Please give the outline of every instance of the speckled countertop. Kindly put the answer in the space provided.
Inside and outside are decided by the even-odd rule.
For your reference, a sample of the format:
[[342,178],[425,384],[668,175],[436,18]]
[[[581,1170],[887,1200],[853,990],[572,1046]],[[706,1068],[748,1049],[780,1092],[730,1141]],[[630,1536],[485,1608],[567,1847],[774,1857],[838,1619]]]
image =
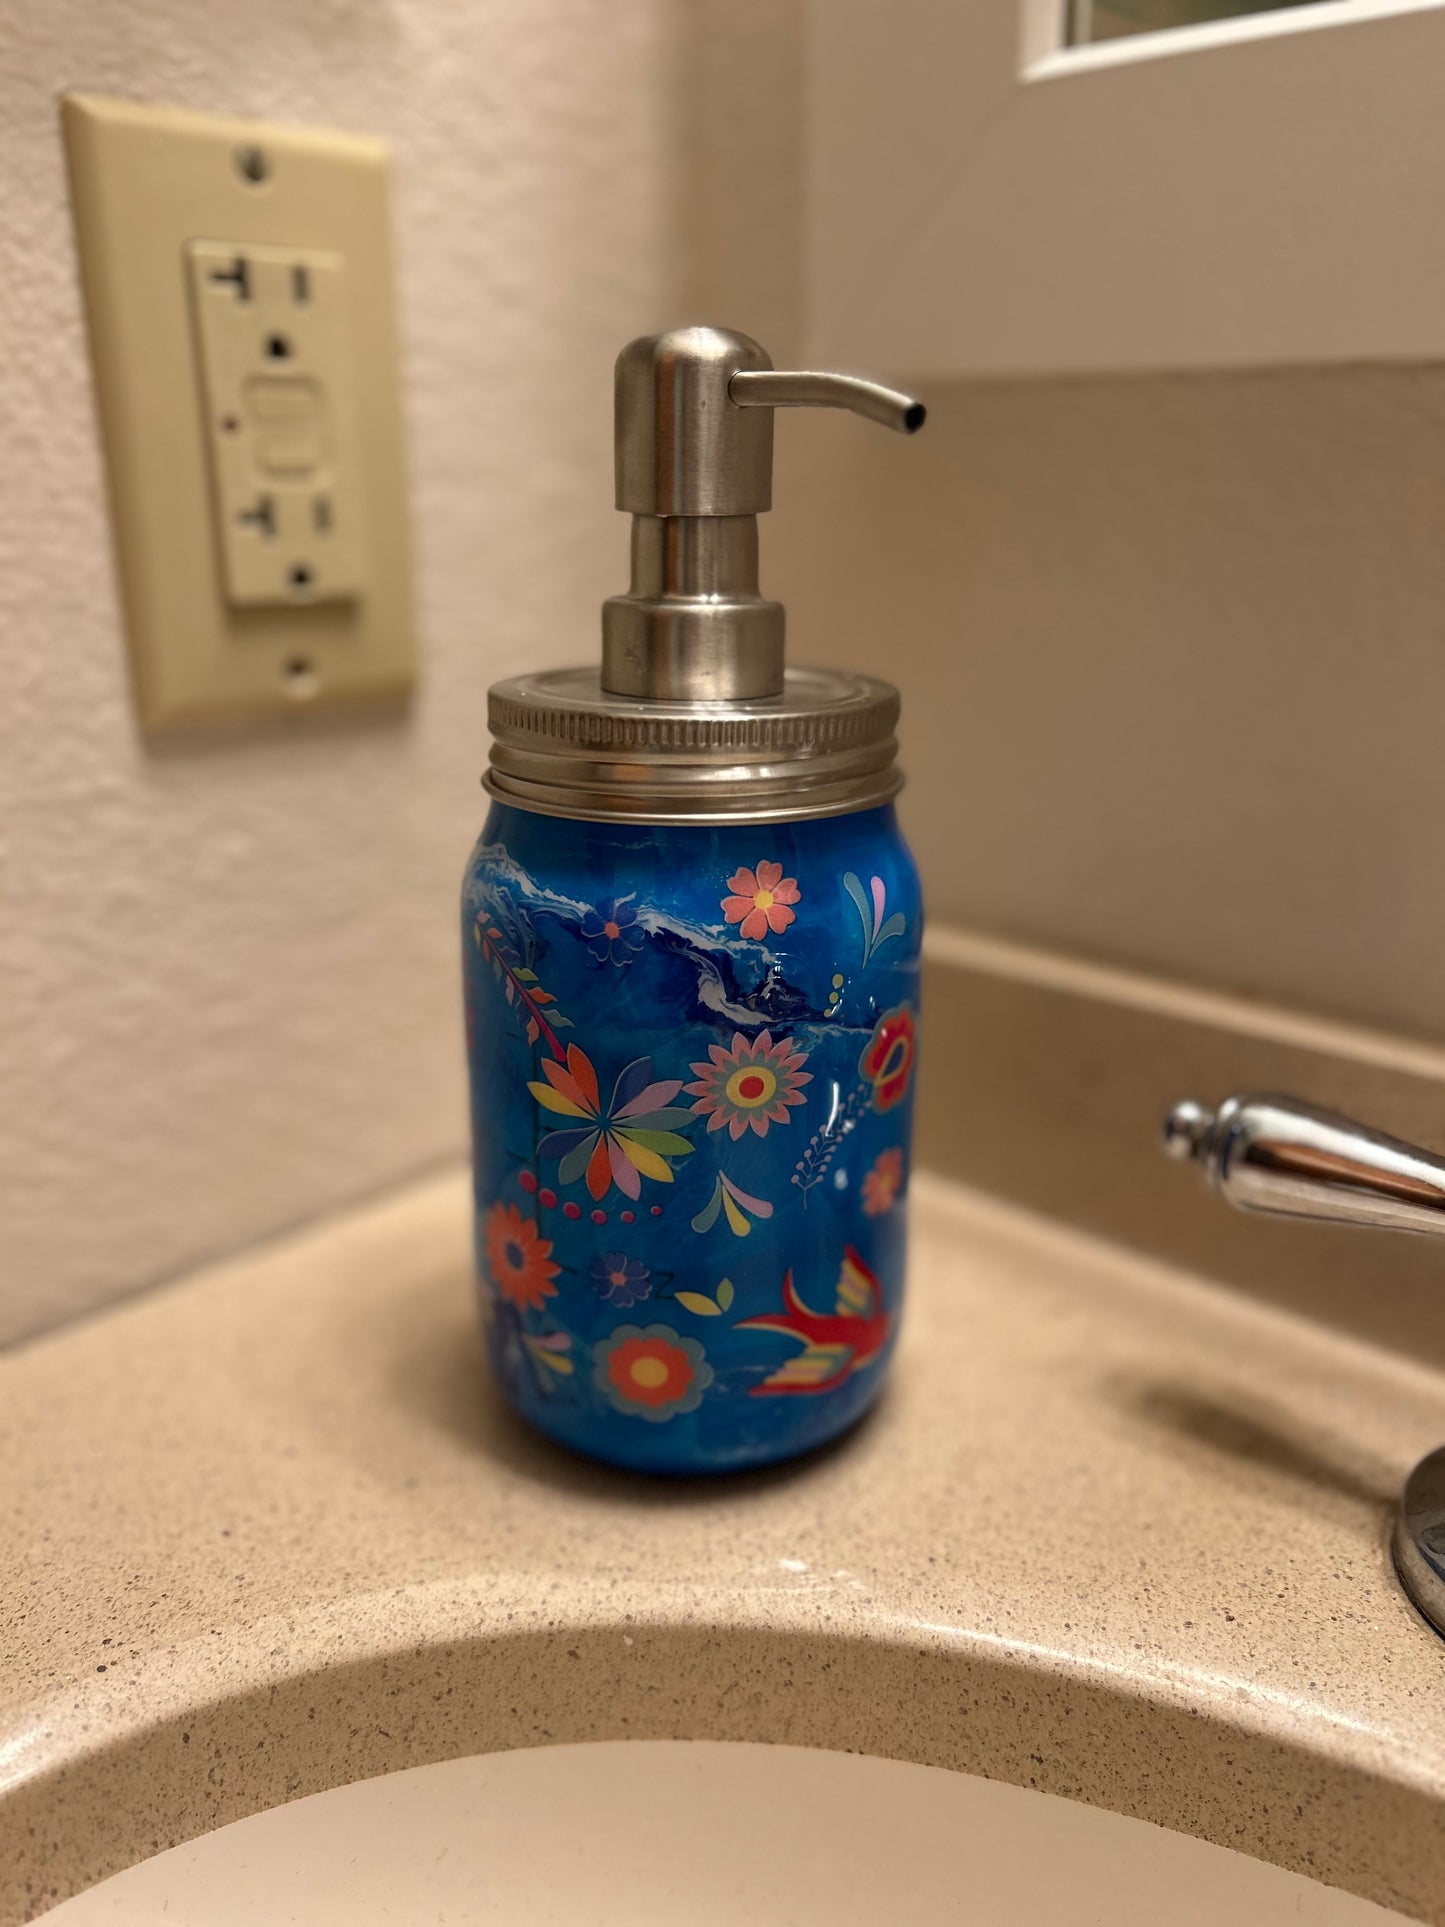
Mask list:
[[892,1387],[876,1416],[842,1446],[792,1469],[711,1485],[650,1484],[571,1460],[518,1428],[487,1387],[470,1308],[465,1181],[438,1180],[59,1333],[1,1362],[0,1922],[18,1921],[121,1866],[227,1820],[332,1784],[463,1752],[614,1736],[760,1739],[864,1750],[983,1773],[1145,1817],[1316,1875],[1434,1923],[1445,1922],[1445,1650],[1396,1591],[1385,1554],[1390,1510],[1407,1466],[1445,1435],[1445,1379],[933,1181],[916,1185],[913,1300]]

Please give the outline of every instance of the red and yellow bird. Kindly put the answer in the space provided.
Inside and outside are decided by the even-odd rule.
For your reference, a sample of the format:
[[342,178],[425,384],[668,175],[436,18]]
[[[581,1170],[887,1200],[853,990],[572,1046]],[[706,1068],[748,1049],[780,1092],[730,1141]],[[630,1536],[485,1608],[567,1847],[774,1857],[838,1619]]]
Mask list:
[[812,1312],[797,1294],[791,1269],[784,1276],[782,1291],[787,1315],[761,1316],[739,1321],[736,1329],[766,1330],[800,1340],[805,1348],[750,1390],[753,1397],[780,1394],[820,1394],[834,1389],[877,1358],[887,1339],[893,1316],[882,1308],[879,1280],[850,1246],[846,1248],[838,1282],[835,1313],[829,1316]]

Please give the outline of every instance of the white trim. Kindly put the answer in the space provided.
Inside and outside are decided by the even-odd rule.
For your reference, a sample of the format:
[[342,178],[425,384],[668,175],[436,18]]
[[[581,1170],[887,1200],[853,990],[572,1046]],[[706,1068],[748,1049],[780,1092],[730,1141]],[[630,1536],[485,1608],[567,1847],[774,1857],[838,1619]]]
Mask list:
[[[1442,0],[1315,0],[1310,4],[1224,18],[1217,21],[1129,35],[1090,45],[1066,46],[1054,0],[1023,0],[1025,56],[1022,77],[1025,81],[1063,77],[1082,71],[1206,51],[1223,46],[1306,33],[1313,33],[1409,13],[1429,11],[1439,7]],[[1029,49],[1042,46],[1043,51],[1030,54]]]
[[1071,53],[1067,40],[1070,0],[1019,0],[1019,54],[1021,73],[1026,77],[1048,62]]

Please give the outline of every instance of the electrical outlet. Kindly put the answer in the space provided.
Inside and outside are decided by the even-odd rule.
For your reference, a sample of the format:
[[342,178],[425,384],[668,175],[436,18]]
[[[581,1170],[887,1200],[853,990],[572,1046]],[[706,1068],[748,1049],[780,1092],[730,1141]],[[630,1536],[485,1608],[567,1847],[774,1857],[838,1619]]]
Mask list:
[[186,251],[202,368],[219,550],[227,595],[239,607],[353,597],[364,587],[353,386],[346,326],[347,285],[341,258],[314,250],[250,247],[237,243],[191,242]]
[[397,699],[413,681],[408,541],[386,203],[386,150],[363,139],[72,95],[64,115],[123,599],[140,717],[153,730],[334,700]]

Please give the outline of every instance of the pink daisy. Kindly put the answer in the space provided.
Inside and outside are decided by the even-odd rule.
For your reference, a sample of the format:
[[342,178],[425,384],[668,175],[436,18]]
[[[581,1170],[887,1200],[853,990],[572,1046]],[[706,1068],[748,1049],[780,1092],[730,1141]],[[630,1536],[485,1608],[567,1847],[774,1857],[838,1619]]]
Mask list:
[[770,932],[780,934],[796,919],[792,906],[800,901],[800,891],[796,879],[784,876],[782,864],[766,860],[758,863],[756,869],[741,867],[728,880],[728,888],[732,893],[721,902],[727,923],[740,925],[740,935],[749,940],[761,940]]

